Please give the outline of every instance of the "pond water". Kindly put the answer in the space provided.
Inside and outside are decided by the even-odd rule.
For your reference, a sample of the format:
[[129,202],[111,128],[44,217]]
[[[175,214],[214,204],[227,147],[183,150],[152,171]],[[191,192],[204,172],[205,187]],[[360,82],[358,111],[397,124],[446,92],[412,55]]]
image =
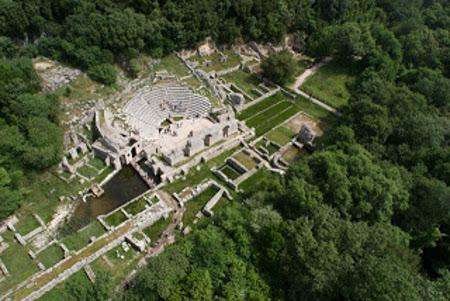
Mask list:
[[99,197],[88,197],[86,203],[81,203],[75,211],[75,215],[85,218],[93,218],[111,211],[131,200],[148,190],[149,188],[139,175],[131,166],[127,165],[120,171],[102,187],[105,191],[103,195]]

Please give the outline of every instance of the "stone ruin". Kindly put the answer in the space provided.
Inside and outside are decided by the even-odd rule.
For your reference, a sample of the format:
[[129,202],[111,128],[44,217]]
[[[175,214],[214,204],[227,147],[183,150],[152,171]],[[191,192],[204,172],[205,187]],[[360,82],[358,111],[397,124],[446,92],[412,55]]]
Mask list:
[[312,143],[315,138],[316,134],[309,125],[303,125],[299,133],[298,134],[298,139],[303,143],[307,144],[312,145]]
[[67,67],[64,67],[53,61],[48,60],[41,62],[35,62],[34,64],[35,68],[44,81],[43,88],[44,91],[53,91],[69,83],[77,78],[81,74],[80,70]]
[[[232,110],[226,110],[215,118],[208,117],[212,106],[206,97],[193,93],[186,86],[175,83],[166,83],[149,87],[145,87],[138,91],[128,103],[114,113],[108,110],[99,111],[95,112],[95,131],[98,139],[92,146],[94,155],[111,164],[117,169],[121,168],[122,164],[130,164],[137,157],[150,157],[152,153],[158,153],[170,165],[176,164],[238,131],[238,126]],[[162,126],[160,125],[168,120],[168,125]]]
[[241,109],[245,102],[245,98],[243,94],[241,93],[234,93],[234,92],[228,94],[228,98],[232,105],[239,111]]

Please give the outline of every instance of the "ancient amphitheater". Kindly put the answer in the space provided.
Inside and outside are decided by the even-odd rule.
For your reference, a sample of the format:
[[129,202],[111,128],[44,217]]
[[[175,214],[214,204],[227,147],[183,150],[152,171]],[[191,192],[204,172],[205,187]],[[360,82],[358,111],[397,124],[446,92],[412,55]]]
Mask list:
[[159,139],[159,128],[162,122],[170,118],[177,117],[183,117],[189,119],[203,117],[207,116],[211,108],[211,104],[206,97],[192,93],[187,86],[172,83],[170,84],[161,84],[150,87],[146,87],[140,90],[136,94],[126,105],[121,111],[125,116],[126,123],[138,134],[147,138]]
[[237,123],[231,110],[224,109],[214,118],[210,117],[211,104],[206,97],[194,93],[186,86],[174,82],[147,86],[137,91],[129,101],[115,112],[105,110],[96,114],[95,123],[98,139],[93,145],[95,155],[111,163],[118,169],[124,164],[129,164],[137,155],[149,156],[156,153],[161,155],[169,165],[175,164],[194,154],[237,131]]

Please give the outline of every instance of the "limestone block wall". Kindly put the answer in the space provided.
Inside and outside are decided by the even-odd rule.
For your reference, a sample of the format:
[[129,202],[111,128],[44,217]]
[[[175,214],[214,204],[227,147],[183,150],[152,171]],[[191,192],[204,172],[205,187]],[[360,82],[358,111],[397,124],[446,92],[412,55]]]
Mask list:
[[244,166],[239,162],[233,158],[231,157],[229,157],[226,161],[226,163],[238,171],[242,174],[247,173],[248,171],[246,167]]
[[218,76],[222,76],[229,73],[236,71],[240,69],[242,65],[239,63],[238,65],[231,67],[227,69],[217,71],[216,74]]

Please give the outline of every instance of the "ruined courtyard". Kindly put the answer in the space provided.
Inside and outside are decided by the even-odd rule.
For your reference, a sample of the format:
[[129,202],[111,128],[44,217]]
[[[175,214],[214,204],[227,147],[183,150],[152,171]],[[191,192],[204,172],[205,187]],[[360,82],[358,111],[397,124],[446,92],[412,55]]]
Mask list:
[[[53,195],[59,209],[49,217],[41,218],[38,213],[33,214],[28,231],[21,231],[25,216],[11,217],[0,229],[2,240],[0,255],[0,265],[3,275],[0,279],[0,301],[7,298],[33,300],[42,296],[80,270],[94,282],[96,270],[121,268],[123,278],[148,259],[163,251],[165,245],[173,242],[177,234],[187,235],[202,223],[208,222],[215,213],[228,203],[241,199],[241,194],[260,173],[265,172],[282,175],[290,164],[309,154],[316,148],[315,138],[322,135],[321,121],[313,116],[316,111],[330,113],[320,107],[302,106],[305,100],[291,91],[272,83],[256,72],[262,57],[268,53],[279,50],[269,46],[237,46],[225,51],[207,43],[195,51],[176,53],[168,68],[158,70],[158,62],[150,64],[150,76],[139,78],[125,85],[123,89],[93,106],[87,105],[81,119],[67,121],[65,155],[56,174],[60,181],[79,190],[69,194]],[[19,275],[11,259],[10,250],[19,252],[31,267]],[[84,223],[63,235],[59,231],[75,217],[83,218]],[[107,212],[97,213],[94,203],[101,200],[112,205]],[[112,201],[110,189],[116,189],[123,199]],[[60,254],[53,260],[41,259],[42,255],[51,250],[51,254]],[[118,183],[125,183],[121,176],[130,181],[128,191]]]

